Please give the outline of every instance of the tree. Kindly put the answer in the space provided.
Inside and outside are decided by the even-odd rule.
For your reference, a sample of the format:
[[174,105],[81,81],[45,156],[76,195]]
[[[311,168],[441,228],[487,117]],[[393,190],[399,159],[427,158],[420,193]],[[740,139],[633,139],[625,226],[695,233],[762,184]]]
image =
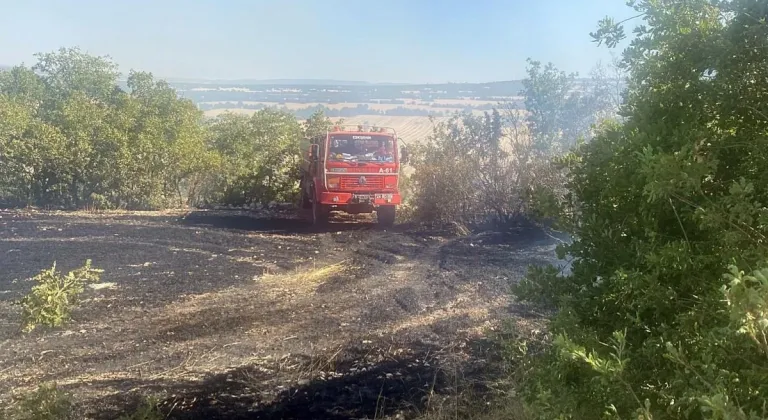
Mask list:
[[[520,297],[558,307],[558,314],[550,325],[556,339],[551,350],[535,358],[524,393],[544,418],[598,418],[608,415],[616,418],[673,419],[691,418],[752,419],[765,418],[768,387],[768,283],[766,279],[768,220],[768,145],[765,141],[768,124],[768,28],[766,3],[755,0],[664,2],[650,1],[632,2],[646,23],[635,31],[637,36],[623,56],[630,75],[623,124],[610,123],[590,142],[579,146],[570,156],[567,186],[574,200],[563,202],[560,216],[576,240],[559,250],[574,259],[570,274],[560,274],[552,267],[533,270],[516,291]],[[614,44],[624,31],[607,18],[595,34],[599,41]]]
[[126,104],[133,102],[132,108],[136,113],[134,123],[130,130],[132,143],[138,147],[133,167],[150,179],[144,185],[156,188],[155,194],[162,201],[166,201],[175,196],[178,204],[190,204],[197,200],[202,180],[198,175],[205,173],[210,169],[216,159],[214,150],[208,148],[205,129],[202,124],[203,114],[191,100],[178,98],[176,91],[164,81],[155,81],[151,73],[131,71],[126,82],[131,92]]
[[19,66],[0,75],[0,170],[0,199],[14,203],[49,205],[148,208],[176,206],[194,201],[201,178],[215,162],[215,154],[208,146],[201,113],[191,101],[179,99],[174,89],[164,82],[156,82],[149,73],[130,72],[128,83],[130,93],[118,88],[116,65],[107,57],[90,56],[74,48],[38,55],[39,61],[32,69]]
[[263,109],[250,116],[227,113],[223,115],[211,126],[211,145],[221,155],[222,163],[218,189],[220,193],[214,201],[218,201],[238,205],[274,201],[292,201],[298,192],[298,171],[301,158],[300,140],[303,136],[303,131],[297,120],[288,112],[271,109]]
[[49,93],[54,97],[50,99],[63,100],[73,92],[80,92],[88,98],[106,100],[116,89],[116,84],[119,74],[117,65],[107,56],[95,56],[82,52],[78,47],[73,48],[60,48],[57,52],[42,53],[36,54],[37,64],[31,69],[39,74]]
[[[20,101],[16,101],[3,92],[0,96],[0,199],[4,199],[15,204],[26,203],[30,198],[36,173],[42,169],[42,160],[39,155],[40,150],[24,138],[34,120],[31,110]],[[0,79],[0,91],[7,90],[6,80]]]
[[591,129],[593,125],[612,115],[613,106],[608,81],[600,67],[596,67],[593,71],[591,79],[583,81],[580,85],[576,83],[576,74],[567,74],[559,70],[551,63],[544,65],[541,62],[529,59],[527,71],[528,75],[523,81],[523,90],[521,94],[525,99],[525,108],[528,113],[526,120],[529,132],[538,149],[556,154],[564,153],[580,139],[591,137]]
[[0,72],[0,94],[5,95],[34,109],[40,105],[43,99],[45,92],[45,86],[39,76],[32,70],[23,66],[16,66],[7,71]]
[[[326,116],[323,109],[319,108],[313,112],[311,116],[305,120],[303,125],[304,133],[304,142],[301,146],[307,146],[314,140],[320,138],[324,138],[333,125],[332,121]],[[306,150],[306,147],[302,147],[302,150]]]

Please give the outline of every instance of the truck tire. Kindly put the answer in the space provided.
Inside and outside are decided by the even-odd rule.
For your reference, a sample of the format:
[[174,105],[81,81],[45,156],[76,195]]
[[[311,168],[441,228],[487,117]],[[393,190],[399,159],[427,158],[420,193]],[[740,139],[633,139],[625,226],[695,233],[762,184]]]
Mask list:
[[305,210],[308,210],[312,208],[312,203],[311,199],[307,196],[306,190],[302,190],[301,193],[300,203],[300,207]]
[[329,211],[328,207],[322,204],[317,201],[315,192],[312,189],[312,225],[316,227],[320,227],[324,226],[328,223],[329,215]]
[[307,186],[305,178],[302,176],[299,187],[300,189],[300,208],[304,210],[308,210],[312,208],[312,200],[309,196],[310,188]]
[[396,206],[379,206],[376,212],[379,225],[386,227],[390,227],[395,224],[396,214]]

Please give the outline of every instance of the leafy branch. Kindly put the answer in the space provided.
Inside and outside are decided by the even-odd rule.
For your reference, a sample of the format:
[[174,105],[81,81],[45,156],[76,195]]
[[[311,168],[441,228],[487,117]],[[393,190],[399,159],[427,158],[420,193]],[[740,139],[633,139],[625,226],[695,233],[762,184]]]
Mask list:
[[65,275],[56,270],[56,263],[49,269],[43,270],[31,280],[37,283],[27,295],[21,300],[22,312],[22,330],[29,333],[39,325],[51,327],[59,327],[69,320],[72,310],[77,303],[80,295],[87,284],[98,282],[104,270],[91,267],[91,261],[89,258],[83,267],[69,272]]

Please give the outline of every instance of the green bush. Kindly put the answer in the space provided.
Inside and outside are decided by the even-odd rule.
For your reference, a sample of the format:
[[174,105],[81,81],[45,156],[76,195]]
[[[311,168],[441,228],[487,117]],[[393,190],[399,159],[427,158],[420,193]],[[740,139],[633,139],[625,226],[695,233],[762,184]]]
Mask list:
[[[576,239],[560,248],[560,254],[574,259],[570,273],[562,274],[552,268],[536,269],[514,291],[521,298],[555,306],[559,311],[549,327],[555,339],[551,349],[536,357],[522,391],[542,419],[644,418],[649,419],[755,419],[768,417],[768,369],[765,266],[768,261],[768,117],[768,28],[766,3],[752,0],[725,1],[696,0],[684,2],[633,1],[645,24],[623,57],[630,74],[624,124],[606,126],[593,140],[577,147],[567,160],[569,200],[560,198],[560,220]],[[595,36],[610,43],[623,36],[622,28],[606,18]]]
[[412,163],[414,172],[407,182],[410,194],[408,205],[412,218],[418,221],[481,223],[491,220],[504,223],[528,213],[527,207],[531,193],[540,185],[554,185],[558,175],[557,170],[549,161],[549,151],[536,152],[537,144],[522,126],[504,132],[505,119],[498,110],[484,116],[456,115],[449,120],[435,125],[432,135],[422,144],[412,146]]
[[21,301],[22,311],[22,329],[27,332],[31,331],[39,325],[51,327],[57,327],[64,324],[70,317],[73,307],[77,304],[78,298],[88,283],[94,283],[99,281],[103,270],[91,268],[91,260],[87,260],[84,266],[63,275],[56,270],[56,263],[49,269],[42,270],[39,274],[31,279],[37,283],[32,289]]
[[592,137],[591,124],[615,113],[615,107],[607,94],[608,82],[598,70],[577,89],[575,83],[575,75],[568,75],[552,66],[529,60],[528,76],[523,82],[524,88],[521,95],[525,98],[527,113],[520,112],[514,104],[507,104],[481,116],[469,114],[456,114],[446,122],[435,124],[432,135],[423,143],[412,146],[414,172],[409,180],[411,196],[407,206],[416,221],[429,221],[479,223],[490,221],[505,223],[541,212],[530,205],[546,193],[554,199],[564,199],[566,192],[562,187],[564,164],[552,161],[577,140]]
[[303,156],[300,148],[304,130],[294,116],[287,112],[270,109],[263,109],[250,116],[226,113],[210,125],[211,145],[217,151],[221,160],[214,189],[210,198],[213,202],[237,205],[249,204],[257,202],[266,203],[271,201],[286,202],[295,201],[298,194],[299,168]]
[[9,420],[64,420],[75,419],[73,412],[73,405],[71,396],[60,389],[54,384],[45,384],[40,386],[34,392],[17,396],[11,406],[5,413]]

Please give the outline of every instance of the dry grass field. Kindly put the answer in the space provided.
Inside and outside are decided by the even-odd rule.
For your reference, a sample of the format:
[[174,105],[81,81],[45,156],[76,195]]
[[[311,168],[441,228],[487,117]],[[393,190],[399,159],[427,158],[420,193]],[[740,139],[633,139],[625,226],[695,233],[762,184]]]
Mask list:
[[[339,110],[345,108],[354,108],[363,105],[367,105],[371,110],[383,111],[400,108],[413,109],[429,109],[442,110],[446,108],[431,108],[429,103],[412,103],[409,101],[404,104],[389,104],[367,103],[348,102],[331,104],[327,103],[286,103],[282,105],[291,110],[295,110],[322,105],[329,109]],[[241,101],[245,105],[256,105],[275,106],[275,102]],[[210,105],[218,105],[229,103],[225,101],[214,101],[212,102],[201,102],[201,104]]]
[[[487,105],[496,106],[504,101],[486,100],[462,99],[436,99],[429,101],[424,101],[405,98],[398,99],[406,103],[403,104],[390,104],[346,102],[329,104],[325,103],[285,103],[284,106],[291,110],[298,109],[302,109],[311,106],[315,106],[322,105],[330,109],[334,109],[353,108],[359,105],[367,105],[370,109],[383,111],[397,108],[442,110],[451,109],[461,110],[463,108],[445,108],[432,106],[432,104],[442,106],[450,105],[471,106],[480,106]],[[259,105],[274,106],[275,102],[245,101],[240,101],[245,105]],[[219,105],[235,102],[233,101],[211,101],[209,102],[201,102],[201,104],[212,105]],[[512,97],[508,100],[521,100],[521,97]]]
[[214,118],[226,113],[230,113],[250,115],[257,111],[253,109],[237,108],[223,108],[219,109],[208,110],[204,111],[205,117]]
[[[500,101],[488,100],[461,99],[436,99],[432,101],[434,104],[445,105],[451,105],[476,106],[489,105],[496,106],[500,104]],[[517,100],[522,99],[521,97],[511,97],[510,100]]]
[[[373,125],[394,128],[400,137],[409,142],[420,142],[431,134],[435,123],[448,120],[450,117],[434,117],[434,123],[427,116],[399,116],[377,115],[360,115],[356,116],[343,118],[346,124],[356,124]],[[430,102],[419,102],[407,99],[403,99],[407,103],[402,105],[389,104],[355,103],[322,104],[330,109],[354,108],[359,105],[366,105],[373,110],[383,111],[402,107],[410,109],[417,109],[446,112],[461,112],[462,108],[442,108],[430,107]],[[436,104],[472,106],[491,105],[499,105],[499,102],[468,99],[439,99],[432,102]],[[204,111],[205,117],[214,118],[228,112],[247,115],[253,114],[257,110],[244,108],[223,108]],[[320,104],[317,103],[287,103],[283,105],[290,110],[296,110]],[[243,101],[244,105],[276,105],[273,103]],[[486,111],[474,110],[474,115],[482,115]],[[205,104],[222,104],[227,102],[205,102]]]
[[381,127],[390,127],[396,130],[398,136],[408,142],[421,142],[427,137],[432,134],[434,124],[448,119],[448,117],[435,117],[433,124],[429,117],[421,116],[384,116],[365,115],[345,118],[343,123],[353,125],[358,124],[369,125],[373,125]]
[[[374,125],[382,127],[389,127],[393,128],[397,131],[398,135],[407,141],[416,142],[420,142],[432,133],[433,124],[427,116],[389,116],[363,115],[352,117],[344,118],[344,123],[353,125],[358,124]],[[206,111],[205,115],[209,117],[215,117],[229,111],[230,112],[249,115],[255,112],[255,110],[247,109],[218,109]],[[435,117],[435,122],[447,120],[447,117]]]

